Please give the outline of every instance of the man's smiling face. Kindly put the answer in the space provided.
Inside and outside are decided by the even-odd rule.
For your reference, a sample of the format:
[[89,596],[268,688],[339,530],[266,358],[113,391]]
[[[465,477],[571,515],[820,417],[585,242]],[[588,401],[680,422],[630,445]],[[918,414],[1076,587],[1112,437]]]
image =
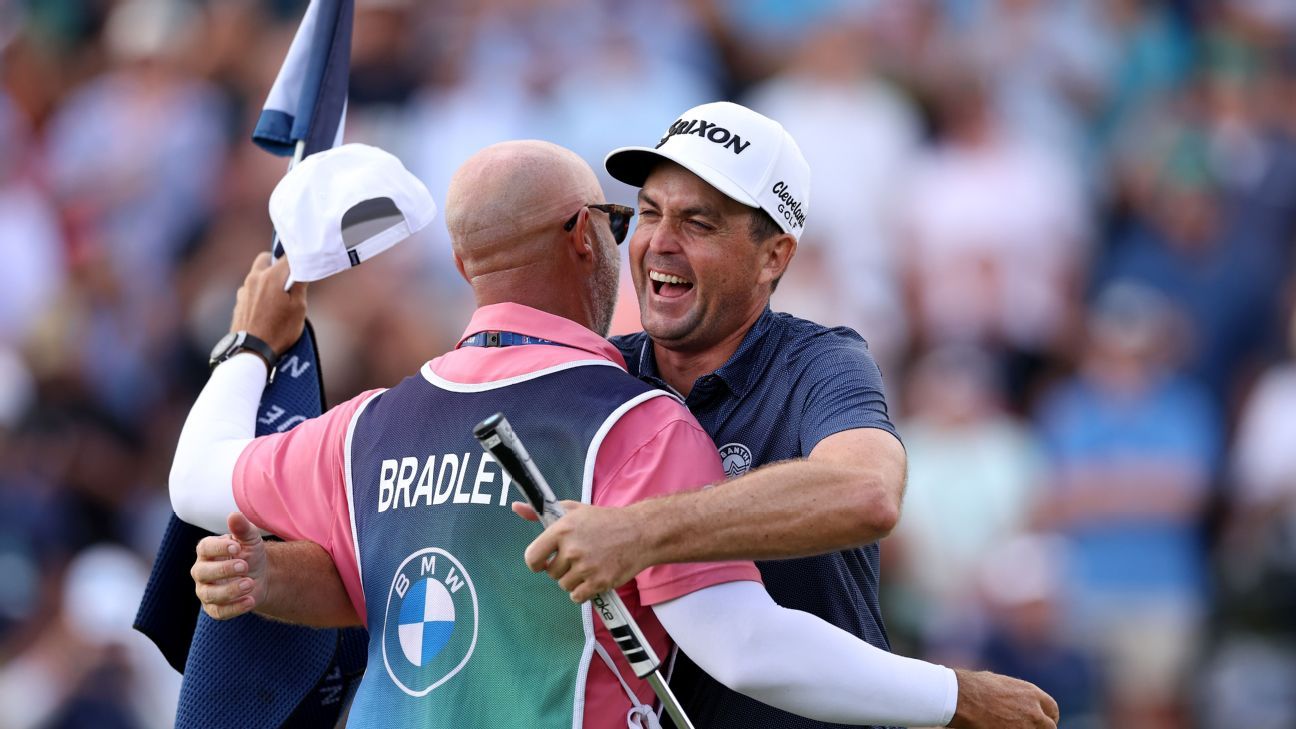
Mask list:
[[768,257],[767,242],[753,242],[750,231],[754,209],[734,201],[676,163],[660,163],[646,179],[639,195],[639,221],[630,242],[629,255],[644,328],[656,343],[674,351],[693,352],[711,347],[757,316],[769,299],[771,277],[761,267]]

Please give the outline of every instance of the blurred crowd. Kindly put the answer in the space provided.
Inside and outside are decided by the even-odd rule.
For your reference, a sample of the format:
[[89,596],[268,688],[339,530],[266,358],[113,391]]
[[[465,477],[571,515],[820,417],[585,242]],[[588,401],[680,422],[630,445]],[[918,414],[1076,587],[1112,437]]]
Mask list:
[[[450,173],[477,148],[508,138],[544,138],[575,149],[596,168],[614,146],[653,143],[684,108],[723,97],[778,118],[801,144],[815,174],[806,233],[774,307],[861,332],[879,361],[912,467],[901,528],[884,545],[885,614],[897,650],[943,662],[986,668],[1032,680],[1059,699],[1066,727],[1272,729],[1296,728],[1296,2],[1275,0],[357,0],[347,138],[392,150],[443,200]],[[179,679],[129,623],[169,510],[165,479],[181,421],[206,376],[206,353],[227,327],[234,293],[254,255],[270,246],[267,199],[286,164],[251,145],[249,133],[305,5],[302,0],[0,0],[0,729],[170,726]],[[310,291],[329,400],[392,383],[454,343],[472,305],[441,227]],[[639,328],[627,277],[615,329]],[[632,190],[605,179],[611,202],[633,203]]]

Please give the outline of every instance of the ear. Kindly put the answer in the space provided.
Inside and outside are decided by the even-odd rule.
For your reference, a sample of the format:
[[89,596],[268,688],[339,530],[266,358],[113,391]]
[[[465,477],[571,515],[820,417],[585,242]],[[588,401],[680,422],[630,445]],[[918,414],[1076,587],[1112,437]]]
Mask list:
[[576,261],[586,264],[592,263],[594,256],[594,248],[587,239],[587,232],[589,232],[590,218],[590,210],[586,207],[578,214],[576,223],[567,235],[567,249]]
[[457,252],[452,254],[455,266],[458,271],[464,279],[467,282],[471,284],[471,280],[466,272],[466,270],[463,261]]
[[782,276],[795,254],[797,247],[797,241],[792,235],[784,233],[769,239],[761,244],[761,249],[758,255],[759,272],[758,277],[758,284],[771,284]]

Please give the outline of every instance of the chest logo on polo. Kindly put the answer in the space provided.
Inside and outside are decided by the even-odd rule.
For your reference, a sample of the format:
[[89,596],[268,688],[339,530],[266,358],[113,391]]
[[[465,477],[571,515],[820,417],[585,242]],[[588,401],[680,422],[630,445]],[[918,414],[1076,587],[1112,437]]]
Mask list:
[[384,663],[389,676],[400,689],[410,696],[423,696],[450,679],[469,662],[476,644],[478,624],[478,601],[471,577],[460,561],[448,552],[431,546],[408,556],[396,570],[389,592],[381,640]]
[[743,444],[734,442],[720,447],[719,452],[726,477],[731,479],[742,475],[750,469],[754,458],[749,448]]

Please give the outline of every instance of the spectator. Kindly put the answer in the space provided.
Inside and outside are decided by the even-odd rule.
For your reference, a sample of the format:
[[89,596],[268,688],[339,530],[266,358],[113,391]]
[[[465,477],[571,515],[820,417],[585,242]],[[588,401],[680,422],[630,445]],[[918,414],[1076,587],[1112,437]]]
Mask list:
[[1086,163],[1086,122],[1101,97],[1114,50],[1105,25],[1108,4],[1069,0],[989,0],[976,4],[980,9],[962,26],[949,29],[951,45],[962,41],[969,47],[966,53],[990,70],[989,85],[994,105],[1002,114],[1011,136],[1053,149],[1065,156],[1069,168],[1085,170],[1086,176],[1099,171]]
[[1224,549],[1218,566],[1222,599],[1218,610],[1223,632],[1206,662],[1201,683],[1204,727],[1219,729],[1241,722],[1250,727],[1286,727],[1296,724],[1296,651],[1291,647],[1296,635],[1296,449],[1296,429],[1289,414],[1296,404],[1296,307],[1289,318],[1287,358],[1265,371],[1245,402],[1231,462],[1231,516],[1224,532]]
[[[906,236],[906,268],[919,338],[923,342],[969,341],[1027,357],[1047,356],[1065,349],[1072,304],[1085,257],[1086,224],[1078,179],[1059,156],[1007,134],[985,94],[983,83],[972,73],[960,71],[940,83],[936,98],[940,130],[935,147],[914,164],[899,212]],[[1021,382],[1012,382],[1013,390],[1021,390]]]
[[1149,4],[1133,0],[1116,0],[1106,4],[1105,20],[1113,46],[1114,63],[1109,67],[1109,75],[1103,86],[1105,90],[1094,123],[1094,133],[1103,149],[1131,125],[1150,103],[1158,102],[1175,90],[1188,75],[1194,59],[1192,53],[1193,38],[1187,6],[1183,4]]
[[1244,364],[1255,357],[1272,330],[1272,311],[1282,264],[1271,238],[1247,235],[1264,222],[1259,215],[1247,215],[1244,208],[1226,205],[1208,160],[1201,133],[1181,124],[1177,129],[1164,130],[1169,140],[1162,159],[1153,163],[1158,169],[1148,194],[1136,196],[1131,220],[1106,257],[1097,266],[1093,285],[1098,290],[1116,281],[1135,281],[1160,292],[1185,314],[1188,325],[1185,368],[1207,386],[1221,408],[1229,398],[1232,385]]
[[988,553],[976,569],[980,590],[989,613],[987,634],[979,647],[976,662],[987,669],[1021,677],[1047,689],[1065,713],[1067,726],[1077,729],[1100,729],[1105,726],[1102,716],[1101,674],[1087,643],[1075,640],[1065,629],[1065,586],[1067,547],[1056,536],[1022,535],[1005,541]]
[[7,264],[0,269],[0,347],[21,345],[37,326],[53,304],[64,283],[64,242],[54,207],[39,181],[36,169],[36,155],[31,153],[32,141],[28,121],[0,90],[0,256]]
[[983,351],[965,347],[948,347],[926,354],[915,364],[908,383],[910,415],[900,424],[911,465],[903,516],[896,531],[902,556],[902,582],[918,593],[921,603],[914,617],[927,624],[917,626],[928,636],[949,631],[951,623],[959,623],[965,607],[977,594],[977,572],[995,546],[1017,535],[1026,527],[1034,498],[1043,479],[1043,461],[1039,443],[1027,424],[1005,412],[993,359]]
[[[1232,464],[1235,508],[1239,525],[1234,534],[1252,544],[1261,543],[1272,537],[1285,542],[1279,535],[1286,529],[1296,529],[1296,450],[1290,446],[1296,442],[1296,423],[1289,414],[1296,410],[1296,362],[1292,358],[1296,353],[1296,307],[1289,318],[1287,357],[1264,373],[1246,401],[1236,438]],[[1296,620],[1290,626],[1296,635]],[[1296,561],[1296,551],[1291,558]]]
[[105,31],[114,69],[71,92],[49,125],[47,147],[51,184],[73,234],[74,261],[85,283],[74,298],[75,337],[90,346],[77,364],[87,370],[86,380],[97,397],[123,419],[140,418],[139,409],[161,396],[157,381],[148,374],[175,325],[171,302],[173,265],[184,243],[207,214],[225,149],[225,102],[214,89],[184,73],[177,58],[195,19],[180,4],[135,0],[116,6]]
[[5,729],[72,729],[91,725],[115,729],[160,729],[172,725],[180,680],[148,639],[132,630],[131,623],[147,574],[138,557],[119,546],[98,545],[82,552],[65,570],[57,614],[45,624],[26,652],[0,669],[0,704],[6,709],[0,720]]
[[[833,17],[807,34],[798,50],[778,74],[753,88],[747,96],[750,107],[779,120],[796,137],[815,174],[815,223],[802,243],[803,255],[815,247],[822,262],[822,271],[798,271],[798,275],[817,279],[813,285],[788,288],[821,300],[824,317],[815,321],[847,325],[867,333],[871,348],[886,372],[906,348],[908,330],[899,273],[899,249],[894,211],[897,179],[902,179],[915,156],[920,133],[918,118],[909,101],[875,74],[869,56],[869,27],[849,18]],[[820,314],[799,308],[786,308],[793,314]]]
[[1180,727],[1184,719],[1181,689],[1196,651],[1205,608],[1204,560],[1199,524],[1219,455],[1221,431],[1208,397],[1198,385],[1175,374],[1171,362],[1164,361],[1172,329],[1173,308],[1162,296],[1127,283],[1105,290],[1092,308],[1080,371],[1049,395],[1038,417],[1050,457],[1053,484],[1042,510],[1042,525],[1056,530],[1070,542],[1074,559],[1068,584],[1075,625],[1085,642],[1098,647],[1108,667],[1115,726]]

